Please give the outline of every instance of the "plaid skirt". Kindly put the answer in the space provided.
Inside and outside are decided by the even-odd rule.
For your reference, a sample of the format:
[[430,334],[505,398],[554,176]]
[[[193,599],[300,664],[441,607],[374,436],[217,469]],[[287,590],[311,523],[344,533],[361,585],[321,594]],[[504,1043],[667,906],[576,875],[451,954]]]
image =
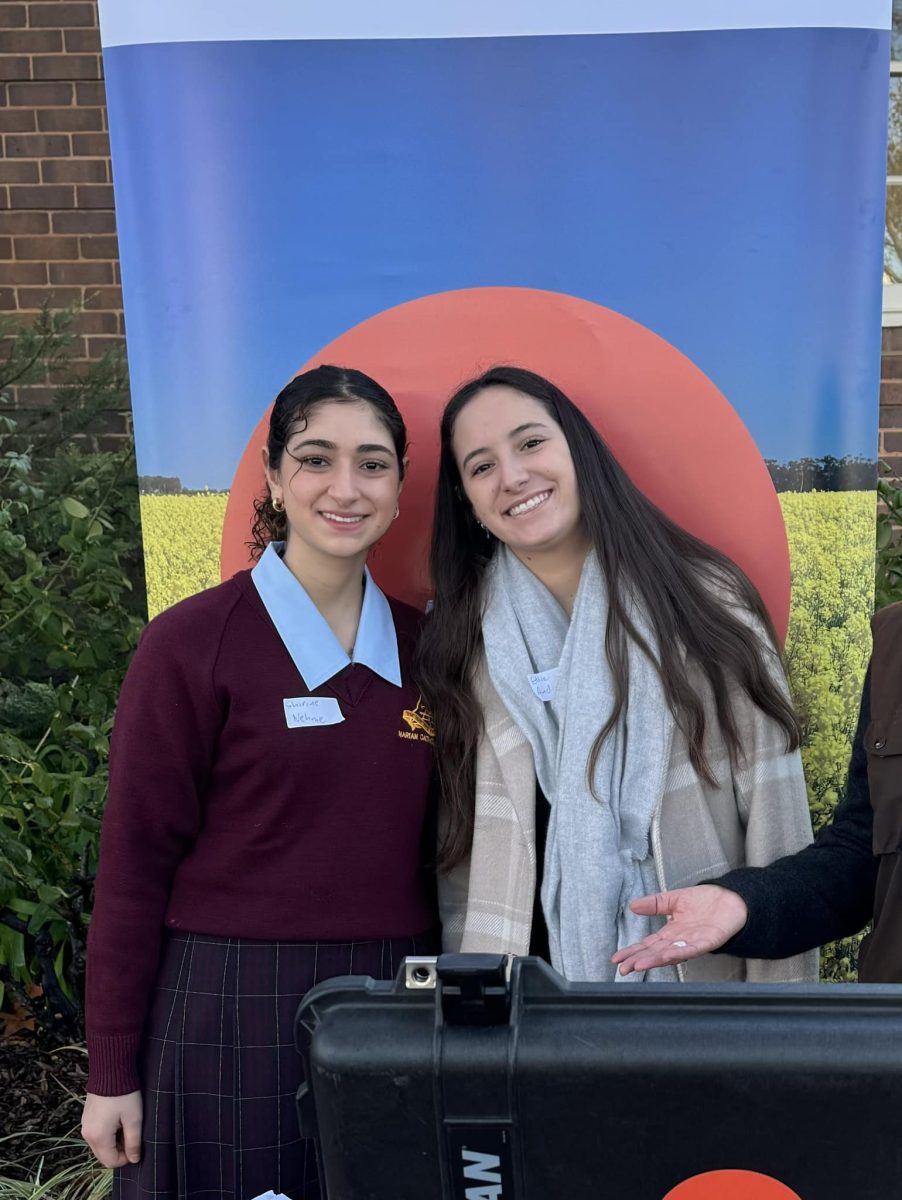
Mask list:
[[275,943],[183,933],[168,935],[149,1016],[141,1063],[144,1104],[142,1161],[115,1171],[113,1196],[119,1200],[177,1200],[212,1199],[249,1200],[271,1190],[296,1200],[322,1200],[314,1143],[299,1136],[295,1097],[303,1076],[303,1062],[294,1045],[294,1018],[301,997],[316,983],[337,975],[360,974],[392,979],[405,955],[439,953],[437,930],[413,937],[345,943]]

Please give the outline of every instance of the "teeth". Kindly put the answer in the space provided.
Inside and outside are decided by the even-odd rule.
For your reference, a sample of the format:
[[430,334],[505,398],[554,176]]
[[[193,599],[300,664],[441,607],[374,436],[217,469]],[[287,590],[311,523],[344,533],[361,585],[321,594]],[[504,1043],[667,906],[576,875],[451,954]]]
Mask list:
[[339,515],[325,512],[320,514],[326,519],[335,523],[350,524],[358,523],[363,518],[360,516],[344,517]]
[[522,503],[515,506],[508,510],[508,514],[514,516],[521,515],[537,507],[549,498],[551,492],[544,492]]

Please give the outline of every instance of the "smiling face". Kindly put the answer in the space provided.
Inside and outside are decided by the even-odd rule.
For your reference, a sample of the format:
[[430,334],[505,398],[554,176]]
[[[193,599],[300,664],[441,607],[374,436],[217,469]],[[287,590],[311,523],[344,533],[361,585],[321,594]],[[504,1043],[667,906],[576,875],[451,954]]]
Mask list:
[[540,402],[510,386],[493,385],[476,394],[457,415],[451,443],[464,491],[477,520],[522,559],[548,551],[560,552],[572,549],[574,554],[584,556],[588,541],[583,525],[573,461],[562,429]]
[[390,433],[371,405],[364,401],[325,401],[315,404],[288,435],[279,467],[273,470],[264,449],[264,463],[273,500],[284,506],[288,529],[287,561],[332,558],[365,560],[368,550],[385,534],[395,515],[401,486],[399,464]]

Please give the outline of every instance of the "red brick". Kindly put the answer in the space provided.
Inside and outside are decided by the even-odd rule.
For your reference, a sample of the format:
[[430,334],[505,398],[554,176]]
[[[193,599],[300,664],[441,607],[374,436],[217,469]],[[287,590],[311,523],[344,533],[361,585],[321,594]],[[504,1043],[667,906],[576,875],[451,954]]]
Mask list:
[[39,260],[43,262],[60,259],[75,259],[79,258],[78,238],[72,237],[50,235],[43,237],[17,237],[15,242],[16,258],[22,260]]
[[45,83],[28,82],[10,84],[8,89],[10,105],[33,107],[71,105],[74,97],[74,84],[67,82]]
[[79,315],[77,323],[79,332],[88,335],[112,335],[118,343],[121,343],[119,314],[112,312],[84,312]]
[[79,82],[75,84],[76,94],[76,103],[81,106],[96,107],[104,107],[106,103],[105,90],[102,80],[98,82]]
[[87,185],[79,186],[77,190],[77,208],[96,208],[113,209],[114,205],[112,185]]
[[0,213],[0,234],[19,234],[38,235],[48,233],[50,223],[48,213],[30,211],[18,212],[11,212]]
[[91,364],[85,360],[86,356],[84,339],[77,339],[73,344],[73,356],[77,361],[71,361],[64,366],[47,372],[47,378],[48,382],[59,385],[66,385],[70,383],[73,377],[84,376],[91,368]]
[[11,56],[2,56],[0,60],[0,80],[10,81],[27,80],[32,77],[31,59],[27,57]]
[[87,290],[85,294],[85,308],[92,310],[122,310],[122,295],[120,286],[104,287]]
[[113,350],[122,346],[122,339],[118,337],[97,337],[93,338],[89,338],[87,344],[87,354],[90,359],[96,359]]
[[[80,108],[74,107],[41,110],[36,113],[38,127],[42,132],[71,131],[79,132],[99,130],[103,130],[103,113],[101,109]],[[108,145],[104,153],[109,154]]]
[[902,352],[891,352],[885,351],[881,357],[881,367],[880,369],[881,379],[889,380],[902,379]]
[[64,307],[83,302],[83,289],[77,287],[37,288],[27,288],[19,287],[18,292],[19,307],[23,309],[39,309],[45,302],[54,307]]
[[0,182],[7,183],[37,183],[39,179],[38,163],[34,161],[20,161],[0,161]]
[[[126,426],[126,413],[119,411],[109,411],[109,410],[92,418],[90,429],[91,434],[102,436],[117,436],[121,438],[127,431]],[[88,358],[93,357],[88,352]]]
[[70,159],[53,159],[43,161],[41,165],[41,178],[44,183],[106,183],[109,177],[106,160]]
[[118,241],[116,235],[110,236],[89,236],[80,238],[81,257],[86,259],[118,260]]
[[880,388],[880,405],[902,405],[902,381],[898,382],[889,382],[881,381]]
[[104,234],[115,233],[116,229],[115,216],[113,212],[104,210],[93,210],[87,211],[76,210],[52,213],[53,230],[55,233],[72,234]]
[[881,404],[879,415],[879,427],[882,429],[902,429],[902,405]]
[[30,60],[32,65],[32,77],[36,80],[97,80],[100,76],[100,56],[50,55],[48,56],[35,56]]
[[10,311],[17,308],[17,302],[15,288],[10,288],[0,287],[0,310]]
[[43,262],[1,262],[0,267],[0,282],[9,285],[31,285],[46,284],[48,279],[47,270],[47,264]]
[[18,388],[16,397],[17,407],[24,409],[57,409],[59,404],[57,389],[50,387],[31,384]]
[[0,237],[0,260],[12,260],[12,242],[11,238],[5,237]]
[[10,158],[32,158],[70,156],[71,151],[69,134],[8,134],[5,138],[5,153]]
[[51,2],[29,4],[29,15],[30,25],[34,27],[48,26],[58,28],[83,27],[95,26],[97,22],[97,7],[95,3],[69,3],[58,0],[51,0]]
[[78,156],[103,157],[109,157],[110,153],[109,139],[107,134],[91,132],[92,133],[75,133],[72,137],[72,153]]
[[46,29],[42,30],[16,29],[0,32],[0,54],[17,54],[58,53],[63,50],[63,39],[61,31]]
[[884,449],[884,453],[889,454],[898,454],[902,453],[902,432],[887,432],[883,434]]
[[50,284],[74,285],[79,284],[111,284],[113,280],[112,264],[108,262],[63,262],[50,264]]
[[35,121],[36,115],[34,111],[20,108],[16,109],[4,108],[0,113],[0,132],[31,132],[35,130]]
[[5,28],[21,28],[25,27],[27,18],[25,6],[21,4],[5,3],[0,3],[0,27]]
[[21,209],[46,209],[75,208],[75,190],[73,186],[50,185],[30,187],[12,187],[9,199],[13,208]]
[[8,209],[10,205],[9,188],[5,185],[0,186],[0,210]]
[[64,31],[65,47],[67,53],[98,53],[101,47],[99,29],[68,29]]

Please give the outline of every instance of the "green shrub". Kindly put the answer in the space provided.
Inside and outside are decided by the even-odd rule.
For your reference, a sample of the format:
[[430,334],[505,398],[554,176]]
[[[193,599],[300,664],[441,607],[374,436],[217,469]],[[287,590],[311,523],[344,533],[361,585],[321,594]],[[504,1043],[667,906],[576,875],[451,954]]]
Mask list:
[[[0,1001],[4,984],[33,1009],[42,1026],[69,1036],[81,1036],[85,938],[105,787],[111,721],[121,679],[145,618],[143,586],[135,590],[132,579],[141,580],[136,477],[131,446],[107,453],[93,453],[88,435],[108,411],[122,409],[127,380],[121,355],[113,354],[81,373],[71,364],[74,313],[44,313],[32,327],[18,328],[8,319],[0,322],[0,336],[10,347],[0,370],[0,538]],[[54,412],[12,412],[7,389],[60,379]]]
[[[899,480],[884,477],[877,484],[878,498],[883,506],[877,513],[877,558],[875,600],[875,607],[879,609],[895,602],[902,601],[902,487]],[[882,464],[884,471],[889,475],[890,469]]]

